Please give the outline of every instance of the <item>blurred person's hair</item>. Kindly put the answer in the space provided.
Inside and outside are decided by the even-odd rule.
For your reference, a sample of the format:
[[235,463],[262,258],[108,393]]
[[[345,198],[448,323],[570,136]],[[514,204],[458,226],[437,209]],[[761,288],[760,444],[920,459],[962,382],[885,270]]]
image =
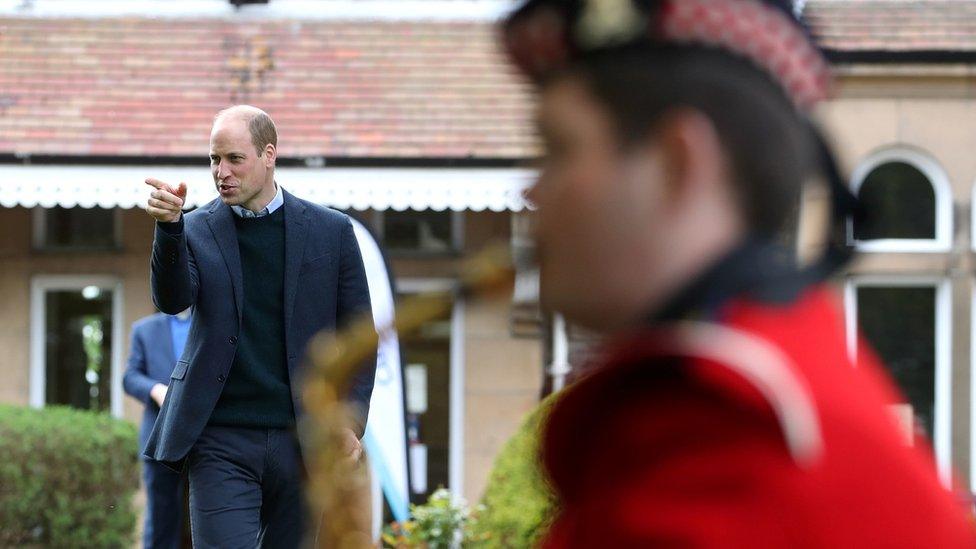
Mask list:
[[771,236],[782,230],[797,212],[800,188],[817,163],[817,150],[808,124],[779,84],[748,61],[723,51],[689,46],[648,48],[633,46],[592,53],[576,60],[563,74],[578,77],[609,115],[623,145],[632,146],[652,136],[662,116],[675,108],[688,107],[711,119],[728,158],[742,217],[753,233]]

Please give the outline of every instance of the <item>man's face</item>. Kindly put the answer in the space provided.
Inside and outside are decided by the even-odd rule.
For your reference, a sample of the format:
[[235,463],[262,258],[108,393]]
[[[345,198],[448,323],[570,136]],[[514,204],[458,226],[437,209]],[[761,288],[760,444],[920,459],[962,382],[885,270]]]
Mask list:
[[539,127],[546,151],[539,179],[527,197],[537,206],[536,234],[541,281],[541,300],[545,307],[562,312],[573,321],[592,328],[604,328],[628,321],[635,311],[622,306],[644,311],[643,295],[636,295],[630,290],[647,278],[647,258],[662,257],[662,246],[666,245],[666,212],[657,198],[663,191],[663,170],[652,145],[624,148],[616,135],[609,116],[578,80],[566,78],[548,85],[542,93],[539,110]]
[[252,141],[246,122],[240,116],[228,115],[217,120],[213,126],[210,142],[210,155],[212,175],[221,199],[225,204],[242,206],[249,209],[255,209],[248,206],[263,201],[259,199],[265,197],[269,200],[274,196],[273,176],[274,156],[273,146],[269,145],[264,151],[257,151]]

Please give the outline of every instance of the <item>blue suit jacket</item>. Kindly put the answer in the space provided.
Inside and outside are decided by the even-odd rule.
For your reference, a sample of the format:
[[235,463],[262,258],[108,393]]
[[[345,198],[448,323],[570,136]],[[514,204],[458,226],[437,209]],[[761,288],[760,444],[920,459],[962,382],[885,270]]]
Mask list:
[[159,407],[150,396],[151,389],[157,383],[168,384],[176,362],[173,349],[171,331],[167,315],[157,313],[138,320],[132,326],[130,350],[126,368],[123,378],[123,386],[126,393],[140,401],[145,405],[142,422],[140,426],[139,439],[140,448],[145,446],[159,412]]
[[[172,374],[166,400],[145,449],[146,456],[181,470],[186,456],[210,418],[233,363],[242,320],[243,276],[232,209],[217,199],[183,216],[181,233],[171,234],[157,223],[151,259],[151,286],[154,303],[161,311],[174,314],[194,305],[194,318],[184,351]],[[301,376],[307,343],[320,330],[335,330],[350,319],[371,313],[365,270],[352,225],[345,214],[299,199],[284,191],[285,251],[284,280],[284,324],[286,358],[296,419],[301,417]],[[356,434],[362,437],[375,373],[375,356],[356,376],[348,398],[360,412]]]

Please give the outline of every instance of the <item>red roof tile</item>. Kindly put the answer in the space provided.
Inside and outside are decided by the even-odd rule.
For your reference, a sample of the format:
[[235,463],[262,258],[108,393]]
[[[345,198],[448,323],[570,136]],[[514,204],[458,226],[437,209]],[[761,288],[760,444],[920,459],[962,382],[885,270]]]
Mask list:
[[807,20],[815,30],[825,48],[843,51],[888,51],[892,52],[930,50],[957,51],[976,51],[976,3],[972,0],[814,0],[807,2],[804,14]]
[[218,109],[242,101],[265,108],[279,126],[281,156],[378,157],[521,157],[531,152],[532,141],[524,127],[529,107],[524,91],[499,60],[490,26],[476,23],[246,21],[150,19],[0,19],[0,153],[205,156],[211,119]]
[[[531,100],[498,56],[491,25],[476,23],[113,18],[0,18],[0,153],[96,155],[204,156],[207,152],[210,120],[218,109],[243,101],[267,109],[279,126],[282,157],[447,157],[510,158],[531,156],[536,149],[527,122]],[[969,0],[810,0],[804,12],[828,48],[843,51],[976,50],[976,2]]]

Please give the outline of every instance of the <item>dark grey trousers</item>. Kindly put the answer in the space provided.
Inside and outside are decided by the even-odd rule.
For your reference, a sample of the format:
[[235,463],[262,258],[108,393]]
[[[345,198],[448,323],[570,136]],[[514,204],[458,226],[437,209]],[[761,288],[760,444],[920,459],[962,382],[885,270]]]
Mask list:
[[303,488],[304,472],[297,440],[293,430],[207,426],[188,456],[191,526],[194,549],[218,548],[223,549],[264,547],[288,549],[300,547],[307,521]]
[[146,460],[143,463],[143,475],[147,498],[144,522],[143,545],[144,549],[179,549],[182,540],[184,515],[184,476],[154,461]]

